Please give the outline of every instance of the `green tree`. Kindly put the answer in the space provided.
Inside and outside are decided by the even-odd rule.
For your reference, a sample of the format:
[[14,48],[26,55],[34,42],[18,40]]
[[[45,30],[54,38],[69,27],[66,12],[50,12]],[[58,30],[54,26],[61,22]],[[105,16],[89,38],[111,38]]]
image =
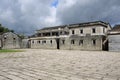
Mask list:
[[4,32],[4,29],[1,25],[0,28],[0,33]]
[[2,26],[2,24],[0,24],[0,33],[10,32],[14,32],[14,30],[11,30],[7,28]]

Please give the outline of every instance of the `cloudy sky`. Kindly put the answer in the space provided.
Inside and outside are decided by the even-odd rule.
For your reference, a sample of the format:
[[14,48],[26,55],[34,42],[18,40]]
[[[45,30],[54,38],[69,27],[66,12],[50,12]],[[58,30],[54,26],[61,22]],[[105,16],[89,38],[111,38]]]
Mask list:
[[67,24],[75,23],[79,23],[91,21],[95,21],[102,20],[102,21],[109,22],[111,25],[120,24],[120,0],[0,0],[0,22],[2,25],[14,30],[16,31],[14,32],[25,34],[31,34],[35,32],[35,30],[45,27],[60,25]]

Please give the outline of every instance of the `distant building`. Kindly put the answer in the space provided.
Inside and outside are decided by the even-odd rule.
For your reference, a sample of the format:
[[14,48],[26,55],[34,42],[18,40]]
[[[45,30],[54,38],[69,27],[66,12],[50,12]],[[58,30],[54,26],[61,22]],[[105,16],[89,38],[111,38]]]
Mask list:
[[109,43],[109,51],[120,51],[120,25],[115,25],[111,31],[110,31],[108,35]]
[[17,34],[10,32],[6,32],[8,33],[4,33],[0,35],[0,47],[3,49],[17,49],[21,48],[21,39]]
[[75,24],[64,25],[60,26],[50,27],[44,28],[36,31],[36,36],[31,38],[30,39],[31,48],[48,49],[67,49],[72,50],[76,49],[81,50],[107,50],[108,48],[107,33],[110,29],[111,31],[111,26],[107,23],[100,21],[94,21],[96,22],[91,22]]

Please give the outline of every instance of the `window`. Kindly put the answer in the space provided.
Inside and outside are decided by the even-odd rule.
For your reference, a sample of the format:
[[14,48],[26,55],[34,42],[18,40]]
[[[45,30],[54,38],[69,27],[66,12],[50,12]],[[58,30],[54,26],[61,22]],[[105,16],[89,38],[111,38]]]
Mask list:
[[103,33],[105,33],[105,28],[103,28]]
[[60,31],[60,35],[62,35],[62,31]]
[[79,45],[83,45],[83,40],[80,40],[79,43]]
[[16,40],[16,38],[13,38],[13,40]]
[[81,28],[80,33],[83,34],[83,29],[82,30]]
[[42,44],[46,43],[46,41],[42,41]]
[[62,40],[62,44],[65,44],[65,40]]
[[73,40],[71,40],[71,44],[75,44],[75,41]]
[[93,45],[96,45],[96,40],[94,40],[96,39],[92,40]]
[[31,42],[34,43],[34,40]]
[[67,35],[70,33],[66,31],[65,32],[64,30],[64,34]]
[[50,40],[51,45],[52,44],[52,40]]
[[41,35],[41,33],[38,33],[38,37],[42,36]]
[[96,29],[94,28],[92,28],[92,33],[96,33]]
[[37,42],[40,44],[40,41]]
[[74,30],[72,30],[72,34],[74,34]]

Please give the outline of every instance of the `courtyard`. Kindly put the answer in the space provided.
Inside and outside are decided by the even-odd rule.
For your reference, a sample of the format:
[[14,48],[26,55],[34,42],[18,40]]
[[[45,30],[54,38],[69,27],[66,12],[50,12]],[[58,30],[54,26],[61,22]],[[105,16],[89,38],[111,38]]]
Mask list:
[[9,53],[0,53],[0,80],[120,80],[120,52],[115,52],[97,51],[88,51],[70,50],[53,50],[35,49],[24,49],[24,51],[23,52]]

